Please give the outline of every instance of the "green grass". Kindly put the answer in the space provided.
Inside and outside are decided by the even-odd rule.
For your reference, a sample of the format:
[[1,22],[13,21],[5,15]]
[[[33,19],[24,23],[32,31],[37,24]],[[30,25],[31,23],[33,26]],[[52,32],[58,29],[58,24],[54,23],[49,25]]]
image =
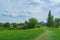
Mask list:
[[55,29],[57,30],[52,30],[52,36],[53,38],[51,39],[56,40],[60,40],[60,29]]
[[60,40],[60,29],[55,29],[51,30],[51,29],[47,32],[49,33],[45,36],[46,37],[41,40]]
[[[44,40],[60,40],[60,28],[56,29],[58,28],[52,28],[54,29],[50,28],[50,29],[46,27],[41,27],[43,28],[37,28],[24,30],[7,30],[7,28],[4,28],[4,31],[2,27],[1,29],[3,30],[0,30],[0,40],[33,40],[38,37],[38,35],[44,34],[43,33],[47,30],[48,30],[48,34],[45,36],[43,36],[45,37],[41,39]],[[45,30],[45,31],[44,32],[44,30]]]
[[34,29],[22,30],[0,30],[0,40],[33,40],[39,35],[43,33],[43,30],[36,28]]

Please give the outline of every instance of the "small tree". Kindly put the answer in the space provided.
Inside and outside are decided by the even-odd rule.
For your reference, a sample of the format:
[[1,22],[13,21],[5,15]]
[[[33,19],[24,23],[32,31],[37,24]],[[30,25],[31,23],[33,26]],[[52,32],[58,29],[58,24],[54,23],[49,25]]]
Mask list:
[[55,23],[54,23],[56,28],[59,28],[60,24],[60,19],[59,18],[55,18]]
[[6,27],[10,27],[10,23],[8,22],[6,22],[6,24],[5,22],[3,26]]
[[24,29],[28,29],[28,22],[26,20],[24,24]]
[[17,24],[16,23],[12,23],[13,27],[16,28],[17,28]]
[[3,23],[1,21],[0,24],[1,28],[3,25]]
[[30,18],[28,24],[28,28],[34,28],[38,26],[38,20],[34,18]]

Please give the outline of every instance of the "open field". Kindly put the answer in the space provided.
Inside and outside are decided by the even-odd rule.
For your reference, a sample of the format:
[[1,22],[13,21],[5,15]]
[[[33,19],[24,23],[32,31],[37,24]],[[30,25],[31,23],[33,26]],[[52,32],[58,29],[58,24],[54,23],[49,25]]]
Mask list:
[[[42,29],[46,30],[44,31],[46,32],[42,34],[41,33],[40,38],[39,40],[60,40],[60,28],[49,28],[51,29],[43,27]],[[42,38],[41,36],[42,35]]]
[[58,29],[54,29],[56,30],[48,30],[48,32],[44,38],[41,40],[60,40],[60,30]]
[[0,40],[33,40],[39,35],[43,33],[43,30],[36,28],[37,29],[33,29],[23,30],[0,30]]
[[60,40],[60,29],[49,29],[45,28],[45,30],[43,27],[44,30],[38,28],[34,28],[34,29],[20,30],[0,30],[0,40]]

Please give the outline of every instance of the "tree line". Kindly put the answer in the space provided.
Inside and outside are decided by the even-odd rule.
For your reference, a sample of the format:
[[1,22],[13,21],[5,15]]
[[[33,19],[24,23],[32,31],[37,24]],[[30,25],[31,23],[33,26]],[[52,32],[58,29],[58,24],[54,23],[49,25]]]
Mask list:
[[24,23],[10,23],[8,22],[4,23],[0,22],[0,27],[6,28],[9,29],[20,29],[18,30],[23,29],[28,29],[35,28],[39,28],[43,26],[46,26],[50,28],[59,28],[60,24],[60,18],[54,18],[53,14],[52,16],[50,9],[49,11],[47,19],[47,22],[37,22],[39,21],[35,18],[31,18],[27,20],[29,21],[25,21]]
[[54,18],[54,17],[51,13],[51,12],[50,10],[48,15],[47,22],[47,27],[52,28],[59,28],[60,24],[60,18]]
[[4,23],[0,22],[0,27],[11,29],[28,29],[40,27],[40,26],[37,19],[34,18],[29,18],[31,19],[27,19],[29,20],[24,22],[25,23],[10,23],[8,22]]

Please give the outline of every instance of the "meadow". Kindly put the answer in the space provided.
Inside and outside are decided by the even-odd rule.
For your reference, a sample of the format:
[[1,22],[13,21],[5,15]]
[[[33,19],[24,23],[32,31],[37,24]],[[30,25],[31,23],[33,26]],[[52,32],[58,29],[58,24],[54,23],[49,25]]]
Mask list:
[[43,30],[42,30],[38,28],[36,28],[32,29],[22,30],[0,30],[0,40],[33,40],[39,35],[43,33]]
[[[48,29],[44,27],[42,28],[36,28],[23,30],[7,30],[3,29],[5,30],[0,30],[0,40],[35,40],[37,37],[38,39],[37,40],[60,40],[60,29],[55,29],[57,28],[52,29]],[[47,31],[46,32],[46,30],[47,30]]]
[[47,35],[41,40],[60,40],[60,29],[54,29],[52,30],[48,30],[48,31]]

